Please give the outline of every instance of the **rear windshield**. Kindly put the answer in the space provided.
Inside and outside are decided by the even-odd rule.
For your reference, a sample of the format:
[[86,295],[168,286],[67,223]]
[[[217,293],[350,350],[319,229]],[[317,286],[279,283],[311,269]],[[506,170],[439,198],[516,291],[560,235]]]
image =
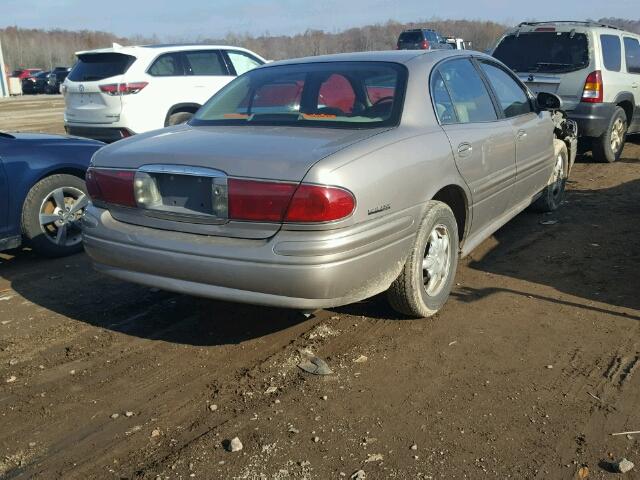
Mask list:
[[252,124],[360,128],[396,125],[401,113],[407,75],[406,68],[398,64],[382,62],[333,62],[275,66],[252,70],[233,81],[210,100],[199,110],[192,121],[191,125],[241,125]]
[[68,77],[70,81],[96,81],[115,76],[124,74],[136,59],[136,57],[118,53],[94,53],[92,54],[83,54],[78,56],[78,61],[72,69]]
[[410,43],[420,43],[424,40],[422,32],[418,31],[414,31],[416,32],[402,32],[399,38],[399,42]]
[[533,32],[508,35],[500,43],[492,55],[517,72],[565,73],[582,69],[589,65],[588,41],[585,34],[566,32]]

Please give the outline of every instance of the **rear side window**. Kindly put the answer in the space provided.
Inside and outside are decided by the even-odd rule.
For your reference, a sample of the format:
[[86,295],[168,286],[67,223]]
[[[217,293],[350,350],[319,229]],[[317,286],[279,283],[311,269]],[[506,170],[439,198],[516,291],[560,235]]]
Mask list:
[[620,38],[615,35],[602,35],[600,36],[603,58],[603,62],[606,70],[617,72],[621,70],[622,55]]
[[243,52],[237,51],[232,51],[230,49],[227,53],[232,64],[238,76],[263,64],[260,60]]
[[149,67],[148,73],[153,76],[163,77],[170,76],[180,76],[184,75],[184,70],[182,64],[181,53],[175,52],[161,55],[155,60],[150,68]]
[[69,80],[78,82],[87,81],[96,81],[124,74],[135,61],[136,57],[129,55],[117,53],[96,53],[92,54],[82,54],[78,56],[78,61],[69,74]]
[[493,103],[486,87],[478,72],[468,59],[460,59],[447,62],[438,69],[450,95],[458,121],[462,123],[473,123],[495,121],[497,116]]
[[640,42],[638,39],[627,37],[624,38],[625,53],[627,69],[628,73],[640,74]]
[[529,33],[512,34],[504,37],[492,55],[516,72],[536,73],[565,73],[585,69],[589,64],[589,53],[587,36],[581,33],[561,32],[533,32]]
[[509,118],[527,114],[532,112],[531,104],[528,96],[521,86],[503,69],[497,65],[485,62],[481,62],[481,67],[488,78],[494,90],[505,116]]
[[211,51],[194,51],[184,52],[185,69],[188,75],[203,76],[225,76],[229,74],[219,51],[209,50]]

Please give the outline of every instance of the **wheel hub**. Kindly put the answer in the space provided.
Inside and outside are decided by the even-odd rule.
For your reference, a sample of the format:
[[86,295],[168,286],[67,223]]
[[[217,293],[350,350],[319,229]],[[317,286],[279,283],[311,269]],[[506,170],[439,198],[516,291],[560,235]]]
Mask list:
[[78,222],[84,213],[84,209],[88,202],[88,198],[81,190],[71,187],[63,187],[55,190],[45,197],[40,209],[40,213],[39,217],[41,229],[47,239],[58,246],[65,247],[73,246],[81,242],[81,231]]
[[423,283],[427,294],[431,296],[437,295],[444,287],[449,276],[451,252],[449,247],[450,243],[449,232],[446,226],[439,224],[434,227],[429,236],[422,264]]

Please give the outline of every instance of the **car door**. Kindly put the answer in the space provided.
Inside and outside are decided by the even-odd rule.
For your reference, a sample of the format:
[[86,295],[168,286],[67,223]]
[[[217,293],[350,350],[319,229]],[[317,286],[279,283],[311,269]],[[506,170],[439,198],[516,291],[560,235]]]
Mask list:
[[630,126],[629,131],[634,133],[640,131],[640,39],[637,37],[625,36],[624,40],[626,67],[627,74],[631,77],[632,94],[633,94],[635,102],[635,106],[633,118]]
[[185,81],[185,91],[191,97],[189,101],[200,105],[204,104],[207,100],[234,78],[227,66],[219,50],[193,50],[183,52],[183,56],[186,74]]
[[532,100],[525,87],[510,72],[500,65],[494,62],[482,59],[478,62],[492,89],[500,109],[500,114],[511,123],[515,140],[516,150],[516,176],[513,191],[513,203],[517,204],[539,193],[547,184],[552,174],[554,165],[553,126],[546,112],[536,112]]
[[472,197],[472,233],[489,228],[510,209],[516,168],[515,159],[515,141],[511,124],[508,119],[500,119],[486,84],[469,57],[445,61],[438,66],[432,75],[431,88],[435,109],[441,125],[451,144],[457,168],[469,187]]

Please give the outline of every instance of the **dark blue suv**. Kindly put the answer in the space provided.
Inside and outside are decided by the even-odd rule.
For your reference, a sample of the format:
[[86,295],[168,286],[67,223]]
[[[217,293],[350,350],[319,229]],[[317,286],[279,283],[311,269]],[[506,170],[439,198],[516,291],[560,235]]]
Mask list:
[[435,31],[430,29],[413,29],[409,30],[403,31],[398,38],[397,47],[398,50],[422,50],[445,49],[453,49],[452,45],[446,42],[447,41]]

